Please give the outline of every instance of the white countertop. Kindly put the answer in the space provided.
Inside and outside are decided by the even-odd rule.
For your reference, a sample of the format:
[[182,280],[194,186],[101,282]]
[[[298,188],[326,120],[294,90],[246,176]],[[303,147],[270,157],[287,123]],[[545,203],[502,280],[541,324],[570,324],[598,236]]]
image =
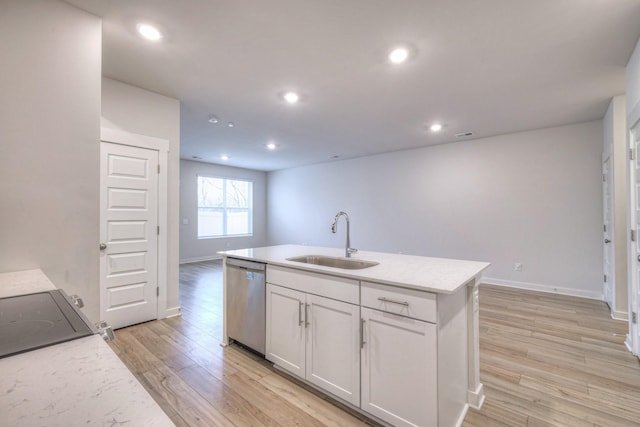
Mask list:
[[[29,427],[44,426],[51,427],[128,425],[133,426],[175,426],[172,422],[117,356],[98,334],[0,359],[0,424],[4,425]],[[50,290],[56,288],[40,270],[0,274],[0,297],[4,297]]]
[[344,257],[344,249],[340,249],[297,245],[281,245],[275,246],[217,252],[224,256],[262,262],[269,264],[291,267],[302,270],[311,271],[368,281],[438,293],[454,293],[472,279],[479,277],[483,270],[491,265],[486,262],[470,261],[386,253],[362,251],[352,255],[352,258],[379,262],[377,266],[356,270],[350,270],[289,261],[285,258],[306,255],[324,255],[338,257]]

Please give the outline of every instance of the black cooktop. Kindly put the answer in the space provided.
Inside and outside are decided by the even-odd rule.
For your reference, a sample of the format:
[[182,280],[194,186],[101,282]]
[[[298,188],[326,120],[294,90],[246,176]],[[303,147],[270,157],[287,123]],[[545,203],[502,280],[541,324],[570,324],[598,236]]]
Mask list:
[[95,334],[85,317],[72,304],[64,292],[60,290],[50,291],[4,298],[0,298],[0,358]]

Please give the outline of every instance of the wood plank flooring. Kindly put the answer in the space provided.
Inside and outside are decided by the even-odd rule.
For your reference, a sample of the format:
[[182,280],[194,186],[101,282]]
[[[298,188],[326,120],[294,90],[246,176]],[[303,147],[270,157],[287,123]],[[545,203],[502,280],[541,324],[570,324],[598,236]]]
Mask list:
[[[480,304],[481,380],[485,385],[486,400],[482,410],[469,410],[463,426],[613,426],[640,425],[640,362],[623,347],[627,323],[611,320],[605,303],[584,299],[480,285]],[[142,324],[118,330],[111,346],[177,426],[361,426],[374,424],[276,371],[267,363],[249,352],[234,346],[223,348],[219,346],[222,334],[222,270],[220,261],[182,265],[180,269],[180,297],[182,316]]]

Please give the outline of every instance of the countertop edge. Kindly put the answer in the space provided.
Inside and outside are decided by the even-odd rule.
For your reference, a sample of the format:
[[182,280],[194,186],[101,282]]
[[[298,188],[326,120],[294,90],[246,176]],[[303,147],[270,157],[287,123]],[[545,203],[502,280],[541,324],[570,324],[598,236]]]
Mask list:
[[[453,294],[457,292],[462,288],[468,285],[470,281],[479,279],[484,271],[490,266],[490,263],[474,261],[452,260],[441,258],[436,258],[422,257],[426,259],[440,259],[450,261],[471,262],[479,264],[475,272],[459,279],[460,283],[456,286],[452,288],[444,288],[431,286],[423,284],[417,284],[380,278],[375,278],[364,275],[358,274],[353,270],[341,269],[297,262],[285,260],[269,259],[260,256],[246,255],[235,253],[237,251],[220,251],[216,253],[225,258],[233,258],[264,263],[304,271],[335,276],[364,281],[379,283],[391,286],[427,292],[446,294]],[[300,246],[300,248],[308,248],[312,253],[315,248],[313,247]],[[290,247],[293,245],[281,245],[284,247]],[[417,256],[409,256],[413,258]]]

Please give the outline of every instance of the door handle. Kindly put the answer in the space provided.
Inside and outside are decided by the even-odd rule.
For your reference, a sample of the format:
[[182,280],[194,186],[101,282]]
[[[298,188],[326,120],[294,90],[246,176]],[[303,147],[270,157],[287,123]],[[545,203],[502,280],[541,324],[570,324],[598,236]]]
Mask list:
[[409,306],[409,302],[405,301],[397,301],[383,297],[378,297],[378,300],[385,303],[391,303],[406,306],[408,307]]
[[637,259],[640,263],[640,255],[638,255]]
[[300,326],[304,323],[302,317],[302,306],[305,305],[301,302],[299,302],[299,326]]
[[100,243],[99,245],[99,249],[101,250],[105,250],[107,248],[107,244],[104,243]]
[[309,320],[308,313],[309,304],[305,304],[305,328],[309,326],[310,324]]
[[611,242],[611,240],[607,238],[606,238],[605,237],[604,242],[606,244]]
[[361,319],[360,324],[360,347],[361,349],[365,347],[364,346],[366,342],[364,338],[364,331],[365,319]]

